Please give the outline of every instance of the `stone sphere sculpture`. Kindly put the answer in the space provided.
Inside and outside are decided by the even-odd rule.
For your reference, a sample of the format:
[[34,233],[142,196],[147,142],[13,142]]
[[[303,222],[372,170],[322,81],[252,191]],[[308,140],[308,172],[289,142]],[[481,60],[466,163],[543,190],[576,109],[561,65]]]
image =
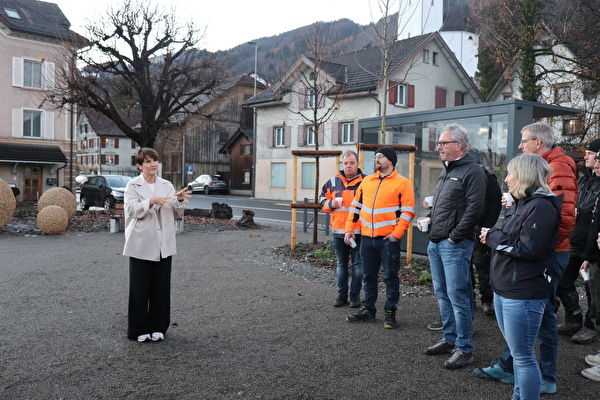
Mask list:
[[42,194],[38,202],[38,210],[42,211],[41,210],[47,206],[52,205],[56,205],[64,209],[67,213],[69,221],[75,214],[77,209],[77,205],[76,196],[68,190],[64,188],[60,187],[56,187],[48,190]]
[[14,194],[12,190],[4,180],[0,179],[0,228],[4,227],[13,217],[16,206],[16,200]]
[[46,234],[50,235],[59,234],[65,230],[69,221],[67,212],[62,207],[55,205],[48,205],[39,211],[37,218],[37,225],[40,230]]

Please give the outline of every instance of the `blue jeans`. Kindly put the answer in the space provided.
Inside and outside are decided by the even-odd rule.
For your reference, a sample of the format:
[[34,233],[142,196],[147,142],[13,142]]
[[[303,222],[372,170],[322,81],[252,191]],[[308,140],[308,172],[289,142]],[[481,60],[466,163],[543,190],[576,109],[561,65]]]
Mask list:
[[357,246],[353,248],[350,246],[344,243],[344,239],[335,237],[332,240],[332,246],[335,252],[337,261],[337,266],[336,270],[337,274],[338,292],[343,295],[348,295],[348,276],[349,278],[348,268],[350,255],[352,258],[352,278],[350,288],[350,294],[359,294],[362,286],[363,271],[362,262],[360,254],[360,246],[361,236],[357,235],[355,239]]
[[464,353],[471,353],[473,349],[472,335],[473,331],[473,316],[474,300],[470,269],[473,246],[473,241],[465,240],[459,243],[454,243],[446,239],[436,243],[430,242],[427,249],[429,258],[434,288],[438,301],[443,326],[442,331],[444,340],[454,344],[457,349]]
[[385,310],[389,310],[396,311],[400,292],[399,278],[400,260],[400,241],[393,242],[390,240],[384,240],[383,237],[374,237],[362,236],[360,248],[360,253],[363,261],[364,299],[362,305],[374,310],[378,295],[378,277],[380,266],[383,263],[384,273],[384,282],[386,286],[386,301],[384,307]]
[[[555,252],[552,261],[550,268],[547,272],[552,278],[552,291],[550,297],[547,302],[538,335],[540,346],[540,367],[543,381],[552,383],[556,383],[556,368],[558,352],[558,334],[556,320],[556,305],[554,300],[557,286],[569,260],[569,252]],[[503,354],[498,362],[498,366],[504,371],[508,373],[513,373],[513,361],[509,347],[505,342]]]
[[512,400],[539,399],[542,376],[536,360],[535,349],[535,343],[544,313],[549,304],[547,299],[519,300],[507,299],[495,293],[494,299],[496,318],[500,329],[513,357],[514,367],[514,390]]

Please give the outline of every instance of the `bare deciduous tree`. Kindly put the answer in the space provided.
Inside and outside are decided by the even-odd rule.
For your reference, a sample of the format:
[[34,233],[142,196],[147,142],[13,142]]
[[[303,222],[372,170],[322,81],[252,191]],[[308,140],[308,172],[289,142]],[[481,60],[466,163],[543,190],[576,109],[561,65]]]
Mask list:
[[[204,36],[191,22],[184,26],[178,25],[174,10],[165,10],[155,4],[136,0],[126,0],[117,7],[111,7],[101,18],[87,26],[87,44],[79,53],[64,56],[74,61],[56,71],[57,88],[49,93],[50,100],[59,108],[72,104],[97,110],[107,116],[129,137],[142,146],[153,146],[160,128],[177,114],[192,113],[221,81],[223,60],[216,55],[201,51],[195,47]],[[124,120],[123,116],[133,113],[140,114],[139,126],[131,127]],[[68,68],[74,65],[78,68]]]

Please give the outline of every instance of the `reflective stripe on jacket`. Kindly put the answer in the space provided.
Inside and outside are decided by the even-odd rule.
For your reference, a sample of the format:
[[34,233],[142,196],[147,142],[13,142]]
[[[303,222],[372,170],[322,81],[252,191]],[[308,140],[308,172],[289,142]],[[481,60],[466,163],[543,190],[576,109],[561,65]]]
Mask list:
[[372,237],[382,237],[392,234],[399,239],[404,235],[415,215],[414,191],[408,179],[399,174],[394,170],[391,174],[381,178],[379,171],[364,178],[362,183],[356,192],[346,224],[346,232],[352,232],[355,222],[360,221],[362,225],[361,231],[362,235]]
[[[322,189],[319,202],[323,211],[331,214],[330,221],[333,236],[340,238],[344,236],[345,228],[349,210],[356,191],[365,176],[359,168],[357,175],[348,180],[342,170],[325,183]],[[337,197],[342,197],[342,207],[335,209],[330,208],[331,201]],[[356,222],[353,230],[355,234],[361,234],[360,222]]]

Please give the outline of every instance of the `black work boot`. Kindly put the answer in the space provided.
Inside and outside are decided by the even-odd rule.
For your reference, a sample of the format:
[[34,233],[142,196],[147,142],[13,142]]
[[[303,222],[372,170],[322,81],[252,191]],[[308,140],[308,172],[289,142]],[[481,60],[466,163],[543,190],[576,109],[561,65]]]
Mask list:
[[344,306],[347,302],[347,295],[343,294],[339,294],[337,298],[334,303],[334,307],[340,307]]
[[350,294],[350,308],[358,308],[362,306],[362,305],[359,294]]
[[353,315],[348,315],[346,319],[347,322],[366,322],[373,321],[377,318],[375,318],[376,311],[373,307],[372,309],[362,306],[360,310],[357,314]]

